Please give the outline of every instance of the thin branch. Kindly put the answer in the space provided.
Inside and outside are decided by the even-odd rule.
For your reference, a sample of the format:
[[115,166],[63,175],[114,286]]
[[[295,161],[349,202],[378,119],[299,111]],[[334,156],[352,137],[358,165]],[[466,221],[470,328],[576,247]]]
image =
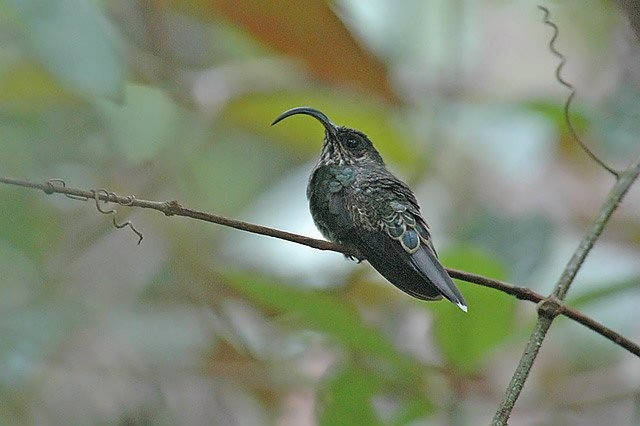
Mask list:
[[559,311],[559,302],[564,299],[578,271],[613,213],[625,195],[640,173],[640,156],[621,174],[601,207],[598,215],[590,229],[585,235],[569,261],[557,283],[550,297],[544,300],[539,306],[539,317],[522,356],[507,389],[504,397],[493,419],[493,425],[506,425],[515,404],[523,388],[540,348],[551,325]]
[[[321,250],[326,250],[349,255],[353,254],[340,245],[254,224],[249,223],[183,207],[176,201],[160,202],[137,199],[131,195],[122,197],[112,192],[91,190],[84,190],[64,186],[61,180],[57,179],[49,180],[43,184],[6,177],[0,177],[0,182],[18,186],[42,190],[48,194],[57,193],[66,195],[72,198],[84,201],[95,198],[105,202],[110,202],[133,207],[147,208],[160,211],[168,216],[184,216],[217,224],[257,234],[285,240]],[[451,277],[471,283],[495,289],[514,296],[519,299],[539,303],[545,300],[543,296],[530,289],[513,285],[502,281],[464,271],[448,268],[447,270]],[[584,325],[618,345],[640,357],[640,346],[621,335],[574,309],[560,303],[558,307],[559,313]],[[60,185],[50,185],[54,181]]]
[[[542,295],[530,289],[513,285],[505,282],[459,270],[446,268],[451,277],[475,284],[495,289],[514,296],[519,299],[539,303],[543,302],[547,299]],[[640,357],[640,345],[628,339],[609,328],[601,324],[579,311],[566,305],[562,301],[557,301],[558,314],[563,315],[583,325],[601,335],[616,344],[626,349],[633,354]]]
[[[143,200],[131,195],[125,196],[120,196],[114,193],[103,190],[84,190],[65,186],[60,179],[50,179],[44,183],[39,183],[7,177],[0,177],[0,182],[25,187],[41,190],[48,194],[57,193],[66,195],[73,199],[77,199],[83,201],[96,199],[106,202],[116,203],[124,206],[145,208],[159,211],[168,216],[184,216],[217,224],[257,234],[286,240],[321,250],[335,251],[348,255],[354,255],[342,246],[327,241],[314,239],[296,234],[229,218],[183,207],[176,201],[167,201],[163,202]],[[61,184],[52,186],[52,181]]]
[[555,72],[555,75],[558,82],[570,90],[570,94],[567,98],[564,105],[564,117],[568,128],[573,138],[577,141],[580,146],[590,158],[615,177],[619,179],[619,172],[610,167],[593,152],[582,140],[575,129],[571,120],[570,113],[570,107],[576,92],[575,88],[563,78],[561,74],[566,62],[565,56],[556,49],[555,43],[559,33],[557,25],[549,19],[550,13],[546,7],[538,5],[538,8],[544,12],[543,22],[554,30],[548,45],[549,50],[560,60]]

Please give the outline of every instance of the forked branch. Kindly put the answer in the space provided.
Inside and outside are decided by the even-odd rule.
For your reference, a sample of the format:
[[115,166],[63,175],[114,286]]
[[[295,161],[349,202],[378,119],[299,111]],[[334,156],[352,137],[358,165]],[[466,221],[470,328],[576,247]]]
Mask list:
[[575,89],[561,77],[561,70],[565,62],[564,56],[555,48],[554,44],[558,34],[558,27],[549,20],[549,12],[547,8],[538,6],[545,13],[544,22],[555,30],[549,45],[549,49],[560,59],[560,63],[556,70],[556,78],[561,84],[570,89],[571,93],[566,101],[564,111],[565,119],[574,138],[591,158],[610,173],[614,175],[617,180],[600,209],[597,217],[575,251],[557,282],[551,295],[539,304],[537,323],[529,339],[522,356],[493,419],[492,425],[506,425],[517,400],[522,390],[548,331],[553,321],[560,312],[559,308],[584,261],[596,242],[611,216],[640,173],[640,156],[624,171],[620,173],[609,167],[601,160],[582,142],[572,126],[569,114],[569,106],[575,94]]

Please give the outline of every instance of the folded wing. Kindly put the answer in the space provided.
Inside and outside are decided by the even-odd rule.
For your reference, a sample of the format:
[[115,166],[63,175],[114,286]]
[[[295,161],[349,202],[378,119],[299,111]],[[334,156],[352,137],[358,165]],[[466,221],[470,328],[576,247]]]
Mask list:
[[409,294],[420,299],[431,300],[438,299],[443,296],[456,304],[462,309],[466,311],[466,303],[462,295],[438,260],[430,239],[430,234],[424,219],[413,211],[412,207],[396,201],[391,201],[380,223],[380,231],[368,231],[364,229],[356,229],[360,242],[359,250],[374,268],[397,287]]

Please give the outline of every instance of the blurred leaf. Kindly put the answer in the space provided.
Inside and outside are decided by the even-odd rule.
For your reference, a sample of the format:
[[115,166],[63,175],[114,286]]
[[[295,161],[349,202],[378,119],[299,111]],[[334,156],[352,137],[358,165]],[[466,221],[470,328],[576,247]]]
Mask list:
[[637,291],[640,287],[640,277],[636,277],[625,281],[604,285],[604,284],[593,290],[583,292],[578,296],[570,298],[567,304],[573,307],[579,308],[592,303],[596,302],[631,291]]
[[[591,161],[585,154],[573,136],[568,127],[566,122],[564,110],[564,100],[560,102],[544,100],[534,100],[524,104],[525,107],[533,111],[540,113],[552,123],[555,125],[559,138],[557,146],[560,153],[572,162],[581,165],[588,165]],[[583,141],[587,142],[588,130],[591,125],[591,118],[575,101],[571,104],[569,115],[572,125]],[[569,96],[568,92],[565,96]]]
[[434,413],[437,408],[432,401],[428,400],[423,389],[421,389],[419,393],[415,393],[412,399],[405,404],[399,411],[399,412],[395,417],[392,424],[400,426],[410,424],[414,424],[415,421],[426,417]]
[[593,123],[595,137],[586,141],[591,146],[596,145],[596,152],[604,152],[607,159],[613,157],[625,162],[636,155],[638,145],[637,136],[640,132],[640,123],[638,119],[640,112],[640,90],[629,83],[618,87],[616,92],[610,95],[606,100],[601,112],[594,116]]
[[545,261],[553,236],[553,226],[550,220],[540,215],[532,215],[520,217],[505,216],[498,212],[492,211],[486,211],[477,215],[472,223],[463,230],[460,236],[460,240],[474,243],[490,252],[499,256],[505,265],[509,265],[511,273],[510,278],[517,282],[526,281],[531,274]]
[[278,282],[265,281],[262,277],[235,274],[237,275],[227,275],[229,285],[246,295],[250,299],[259,305],[290,316],[299,320],[297,324],[317,330],[331,336],[350,349],[365,352],[382,358],[398,368],[404,369],[408,366],[407,358],[396,350],[393,344],[381,333],[365,324],[355,308],[341,300],[339,296],[327,291],[314,290],[285,285]]
[[[474,374],[480,369],[483,361],[499,343],[505,340],[512,332],[516,302],[515,298],[500,292],[479,286],[462,283],[460,287],[469,306],[469,313],[464,313],[451,303],[432,303],[427,305],[435,314],[435,336],[444,357],[458,374]],[[502,280],[505,274],[504,269],[497,260],[480,251],[460,249],[453,251],[448,251],[442,258],[443,263],[449,266]]]
[[275,50],[302,60],[313,75],[330,83],[346,87],[355,86],[369,91],[389,100],[397,100],[390,87],[385,66],[375,57],[360,45],[332,10],[328,3],[323,1],[303,2],[292,0],[285,1],[269,0],[254,2],[242,2],[241,7],[237,2],[229,0],[172,0],[168,3],[174,8],[182,12],[189,13],[203,20],[216,20],[221,17],[243,29]]
[[[36,165],[34,150],[34,144],[29,144],[28,141],[33,138],[34,128],[38,128],[31,116],[25,119],[14,115],[6,114],[5,117],[0,117],[0,132],[2,139],[2,155],[0,155],[0,167],[3,175],[17,175],[25,173],[32,173],[39,169]],[[4,192],[0,189],[0,198],[3,197]],[[8,208],[7,204],[1,207]],[[8,187],[3,190],[10,190]]]
[[283,92],[265,95],[251,95],[230,103],[225,110],[221,119],[246,128],[268,137],[279,136],[276,140],[284,142],[288,149],[319,155],[324,137],[324,129],[310,117],[294,117],[273,127],[270,126],[274,119],[283,112],[294,107],[303,106],[311,106],[325,112],[334,123],[361,130],[368,135],[386,160],[407,168],[414,168],[421,160],[412,148],[409,134],[402,129],[392,125],[390,118],[393,114],[390,106],[362,98],[341,95],[335,92],[316,91],[306,92]]
[[[424,418],[433,413],[436,407],[427,397],[422,386],[415,386],[416,381],[392,383],[389,390],[390,383],[377,372],[362,367],[361,363],[350,362],[340,367],[339,371],[329,378],[320,392],[319,403],[321,407],[320,424],[332,425],[349,424],[359,425],[380,424],[406,425],[416,420]],[[389,396],[400,406],[390,414],[391,418],[380,419],[375,406],[375,398],[385,395],[390,390]]]
[[45,302],[25,308],[8,310],[1,312],[0,319],[0,363],[3,367],[0,371],[0,386],[7,386],[14,389],[27,384],[27,380],[40,371],[47,350],[52,349],[56,346],[69,334],[70,330],[82,317],[82,313],[78,306],[65,301],[49,297]]
[[320,425],[377,425],[382,423],[374,411],[373,398],[382,388],[382,383],[378,376],[354,365],[350,364],[343,367],[337,375],[329,380],[321,398],[321,404]]
[[0,311],[6,311],[12,307],[25,305],[41,290],[43,283],[42,275],[38,271],[37,266],[33,260],[26,256],[25,253],[8,244],[0,237],[0,271],[3,271],[3,278],[0,282],[0,292],[3,296],[0,299]]
[[31,258],[41,259],[50,254],[52,248],[60,233],[60,227],[56,217],[49,210],[49,206],[46,205],[42,194],[17,188],[3,188],[0,192],[0,218],[4,218],[3,226],[0,226],[0,238],[5,240],[12,246],[22,251],[26,255]]
[[7,0],[9,5],[13,7],[26,27],[25,35],[33,52],[44,66],[65,85],[82,94],[110,97],[114,99],[120,99],[124,78],[124,59],[121,51],[117,34],[93,2],[86,0]]
[[[541,100],[532,100],[521,105],[530,110],[541,114],[555,124],[559,131],[559,133],[566,133],[568,137],[569,135],[564,114],[564,102],[561,102],[545,100],[539,99]],[[576,105],[572,104],[570,114],[571,122],[578,132],[583,131],[589,126],[589,119]]]
[[104,111],[108,128],[114,142],[125,157],[134,162],[139,162],[153,158],[164,147],[185,138],[183,132],[189,127],[184,122],[184,116],[181,111],[164,92],[157,88],[137,85],[128,85],[126,89],[125,102],[121,105],[102,99],[96,100],[97,105]]
[[25,110],[9,110],[0,117],[0,133],[2,137],[2,155],[0,155],[0,167],[4,168],[6,174],[32,178],[58,176],[68,178],[74,177],[59,173],[61,168],[66,168],[73,162],[87,162],[86,166],[75,163],[81,168],[95,172],[96,158],[105,151],[106,145],[103,138],[95,136],[104,130],[98,116],[98,110],[83,102],[57,103],[52,109],[53,103],[48,106],[28,105],[32,102],[38,103],[37,99],[31,99],[25,104],[19,104],[18,108],[25,107]]
[[291,160],[279,150],[255,135],[240,131],[233,127],[220,126],[210,136],[213,143],[205,143],[187,153],[189,159],[183,164],[184,172],[185,186],[200,206],[216,206],[216,211],[220,214],[233,214],[237,208],[249,201],[254,201],[258,193],[270,185],[276,177],[289,170]]
[[25,63],[20,63],[2,73],[0,80],[0,103],[11,106],[19,110],[28,109],[45,109],[62,101],[70,101],[74,98],[64,90],[52,76],[51,74],[38,67]]
[[210,348],[212,338],[197,320],[197,313],[193,305],[174,303],[170,306],[139,305],[135,310],[112,308],[105,318],[109,328],[118,339],[122,339],[121,344],[130,344],[143,354],[146,361],[151,362],[158,368],[165,366],[171,368],[182,363],[188,365],[194,358]]

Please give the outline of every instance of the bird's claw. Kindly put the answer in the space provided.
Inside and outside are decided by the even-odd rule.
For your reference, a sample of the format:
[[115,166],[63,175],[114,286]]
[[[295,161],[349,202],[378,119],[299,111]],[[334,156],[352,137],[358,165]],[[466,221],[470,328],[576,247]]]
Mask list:
[[354,261],[358,263],[358,264],[362,263],[363,260],[366,260],[362,256],[358,254],[359,255],[344,254],[345,258],[351,261]]

